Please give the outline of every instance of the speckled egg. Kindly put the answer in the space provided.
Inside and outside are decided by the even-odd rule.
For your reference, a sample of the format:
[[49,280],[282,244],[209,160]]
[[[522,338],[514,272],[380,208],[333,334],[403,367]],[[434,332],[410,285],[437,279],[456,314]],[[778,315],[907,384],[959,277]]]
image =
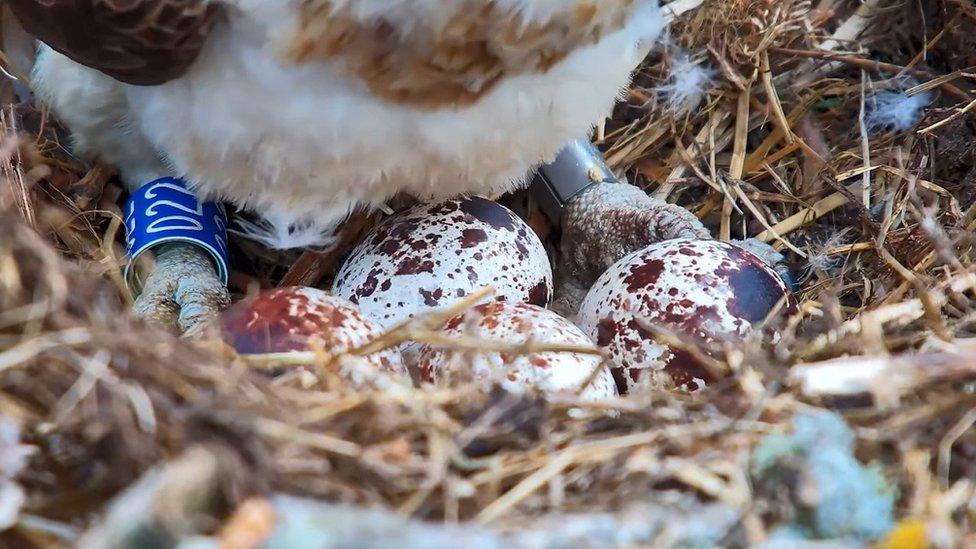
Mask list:
[[743,340],[753,328],[753,324],[764,321],[785,296],[786,313],[795,309],[795,303],[782,279],[758,257],[732,244],[709,240],[673,240],[655,244],[626,256],[602,275],[584,299],[579,315],[579,326],[608,352],[614,364],[613,373],[620,391],[625,393],[638,387],[677,387],[694,391],[713,380],[705,366],[688,352],[657,343],[647,326],[660,326],[709,347]]
[[[600,356],[573,352],[536,352],[520,355],[497,352],[484,352],[473,354],[424,346],[419,359],[420,379],[433,383],[440,379],[451,366],[470,365],[474,378],[497,380],[507,390],[519,393],[530,387],[546,393],[577,391],[592,375],[592,382],[580,393],[583,398],[596,400],[618,395],[613,377]],[[525,303],[502,303],[497,302],[480,305],[450,320],[442,331],[447,336],[465,336],[487,342],[520,345],[530,341],[538,345],[555,345],[592,346],[592,341],[573,323],[548,310]]]
[[[367,318],[350,302],[321,290],[308,287],[284,287],[263,292],[234,304],[223,313],[220,319],[220,328],[223,339],[241,354],[248,355],[285,353],[320,349],[332,354],[341,354],[365,345],[382,334],[383,330],[376,322]],[[397,374],[407,374],[398,350],[387,350],[364,356],[366,360],[382,370]]]
[[525,302],[547,307],[552,295],[552,272],[546,251],[539,239],[527,224],[512,212],[497,203],[480,198],[466,198],[415,207],[392,217],[379,226],[360,243],[339,271],[334,284],[334,293],[359,305],[362,311],[385,327],[390,327],[419,313],[449,306],[461,298],[488,286],[495,288],[495,298],[500,301]]

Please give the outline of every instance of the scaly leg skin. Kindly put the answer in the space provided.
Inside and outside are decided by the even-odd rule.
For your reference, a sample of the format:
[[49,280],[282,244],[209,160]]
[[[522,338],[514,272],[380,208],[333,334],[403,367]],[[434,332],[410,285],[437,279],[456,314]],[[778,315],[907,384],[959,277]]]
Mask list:
[[[565,261],[557,271],[557,289],[553,310],[571,318],[575,316],[588,289],[605,270],[629,253],[660,241],[679,238],[698,239],[711,239],[710,233],[693,213],[684,208],[652,197],[642,190],[626,183],[606,182],[588,188],[570,201],[563,214],[562,250]],[[773,267],[788,281],[789,268],[784,264],[784,256],[760,241],[750,240],[732,242],[755,254]]]
[[569,274],[579,281],[589,286],[607,269],[625,255],[652,243],[675,238],[706,239],[712,236],[699,219],[686,209],[652,197],[642,190],[629,184],[607,182],[591,187],[572,200],[564,213],[562,245],[563,251],[574,271]]
[[143,291],[135,301],[135,313],[151,322],[177,328],[187,336],[199,335],[231,302],[230,294],[218,276],[211,259],[203,249],[191,244],[176,243],[160,246],[157,251],[155,268],[147,280]]

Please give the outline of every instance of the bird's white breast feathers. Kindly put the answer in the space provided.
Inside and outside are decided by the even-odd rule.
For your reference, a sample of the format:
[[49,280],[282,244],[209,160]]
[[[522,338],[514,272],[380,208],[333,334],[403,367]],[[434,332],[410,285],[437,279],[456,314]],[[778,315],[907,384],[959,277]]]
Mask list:
[[[363,59],[315,42],[296,48],[303,27],[301,6],[316,3],[274,0],[236,0],[227,22],[218,26],[197,63],[183,78],[155,87],[120,86],[128,103],[127,124],[119,133],[138,132],[150,142],[177,173],[185,175],[201,193],[253,209],[276,228],[260,236],[270,245],[289,247],[318,244],[354,206],[377,207],[399,192],[424,198],[473,193],[492,196],[517,186],[534,166],[551,158],[569,140],[582,136],[607,112],[638,61],[639,42],[655,39],[662,23],[655,0],[622,0],[629,13],[626,24],[556,58],[543,70],[507,71],[487,88],[467,73],[456,82],[478,93],[472,100],[452,98],[431,103],[424,87],[413,87],[408,95],[391,95],[377,88],[352,65]],[[335,0],[325,3],[357,20],[403,16],[403,34],[426,17],[445,12],[444,5],[477,4],[471,0]],[[547,20],[581,0],[481,0],[485,3],[519,11],[526,21]],[[50,88],[61,85],[49,74]]]

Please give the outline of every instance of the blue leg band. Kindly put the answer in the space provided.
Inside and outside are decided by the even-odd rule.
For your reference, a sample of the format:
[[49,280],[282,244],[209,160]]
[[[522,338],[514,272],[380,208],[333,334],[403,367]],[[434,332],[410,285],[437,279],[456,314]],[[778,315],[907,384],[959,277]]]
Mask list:
[[128,261],[125,271],[125,278],[130,287],[135,286],[133,266],[142,254],[162,244],[179,242],[194,244],[206,250],[211,256],[220,279],[227,285],[228,278],[227,217],[221,204],[200,202],[181,179],[166,177],[145,184],[132,195],[126,207],[126,220]]

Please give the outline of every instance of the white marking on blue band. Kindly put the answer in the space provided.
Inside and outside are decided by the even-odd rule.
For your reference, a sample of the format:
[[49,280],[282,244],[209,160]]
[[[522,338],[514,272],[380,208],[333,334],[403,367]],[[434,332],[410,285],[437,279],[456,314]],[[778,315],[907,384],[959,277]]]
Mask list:
[[216,203],[199,201],[181,179],[169,177],[150,182],[138,189],[131,197],[126,207],[126,243],[128,259],[125,271],[125,279],[134,292],[141,289],[136,288],[133,266],[143,253],[163,244],[179,242],[197,245],[209,253],[212,258],[219,277],[227,285],[229,274],[229,262],[227,242],[227,219],[223,207]]

